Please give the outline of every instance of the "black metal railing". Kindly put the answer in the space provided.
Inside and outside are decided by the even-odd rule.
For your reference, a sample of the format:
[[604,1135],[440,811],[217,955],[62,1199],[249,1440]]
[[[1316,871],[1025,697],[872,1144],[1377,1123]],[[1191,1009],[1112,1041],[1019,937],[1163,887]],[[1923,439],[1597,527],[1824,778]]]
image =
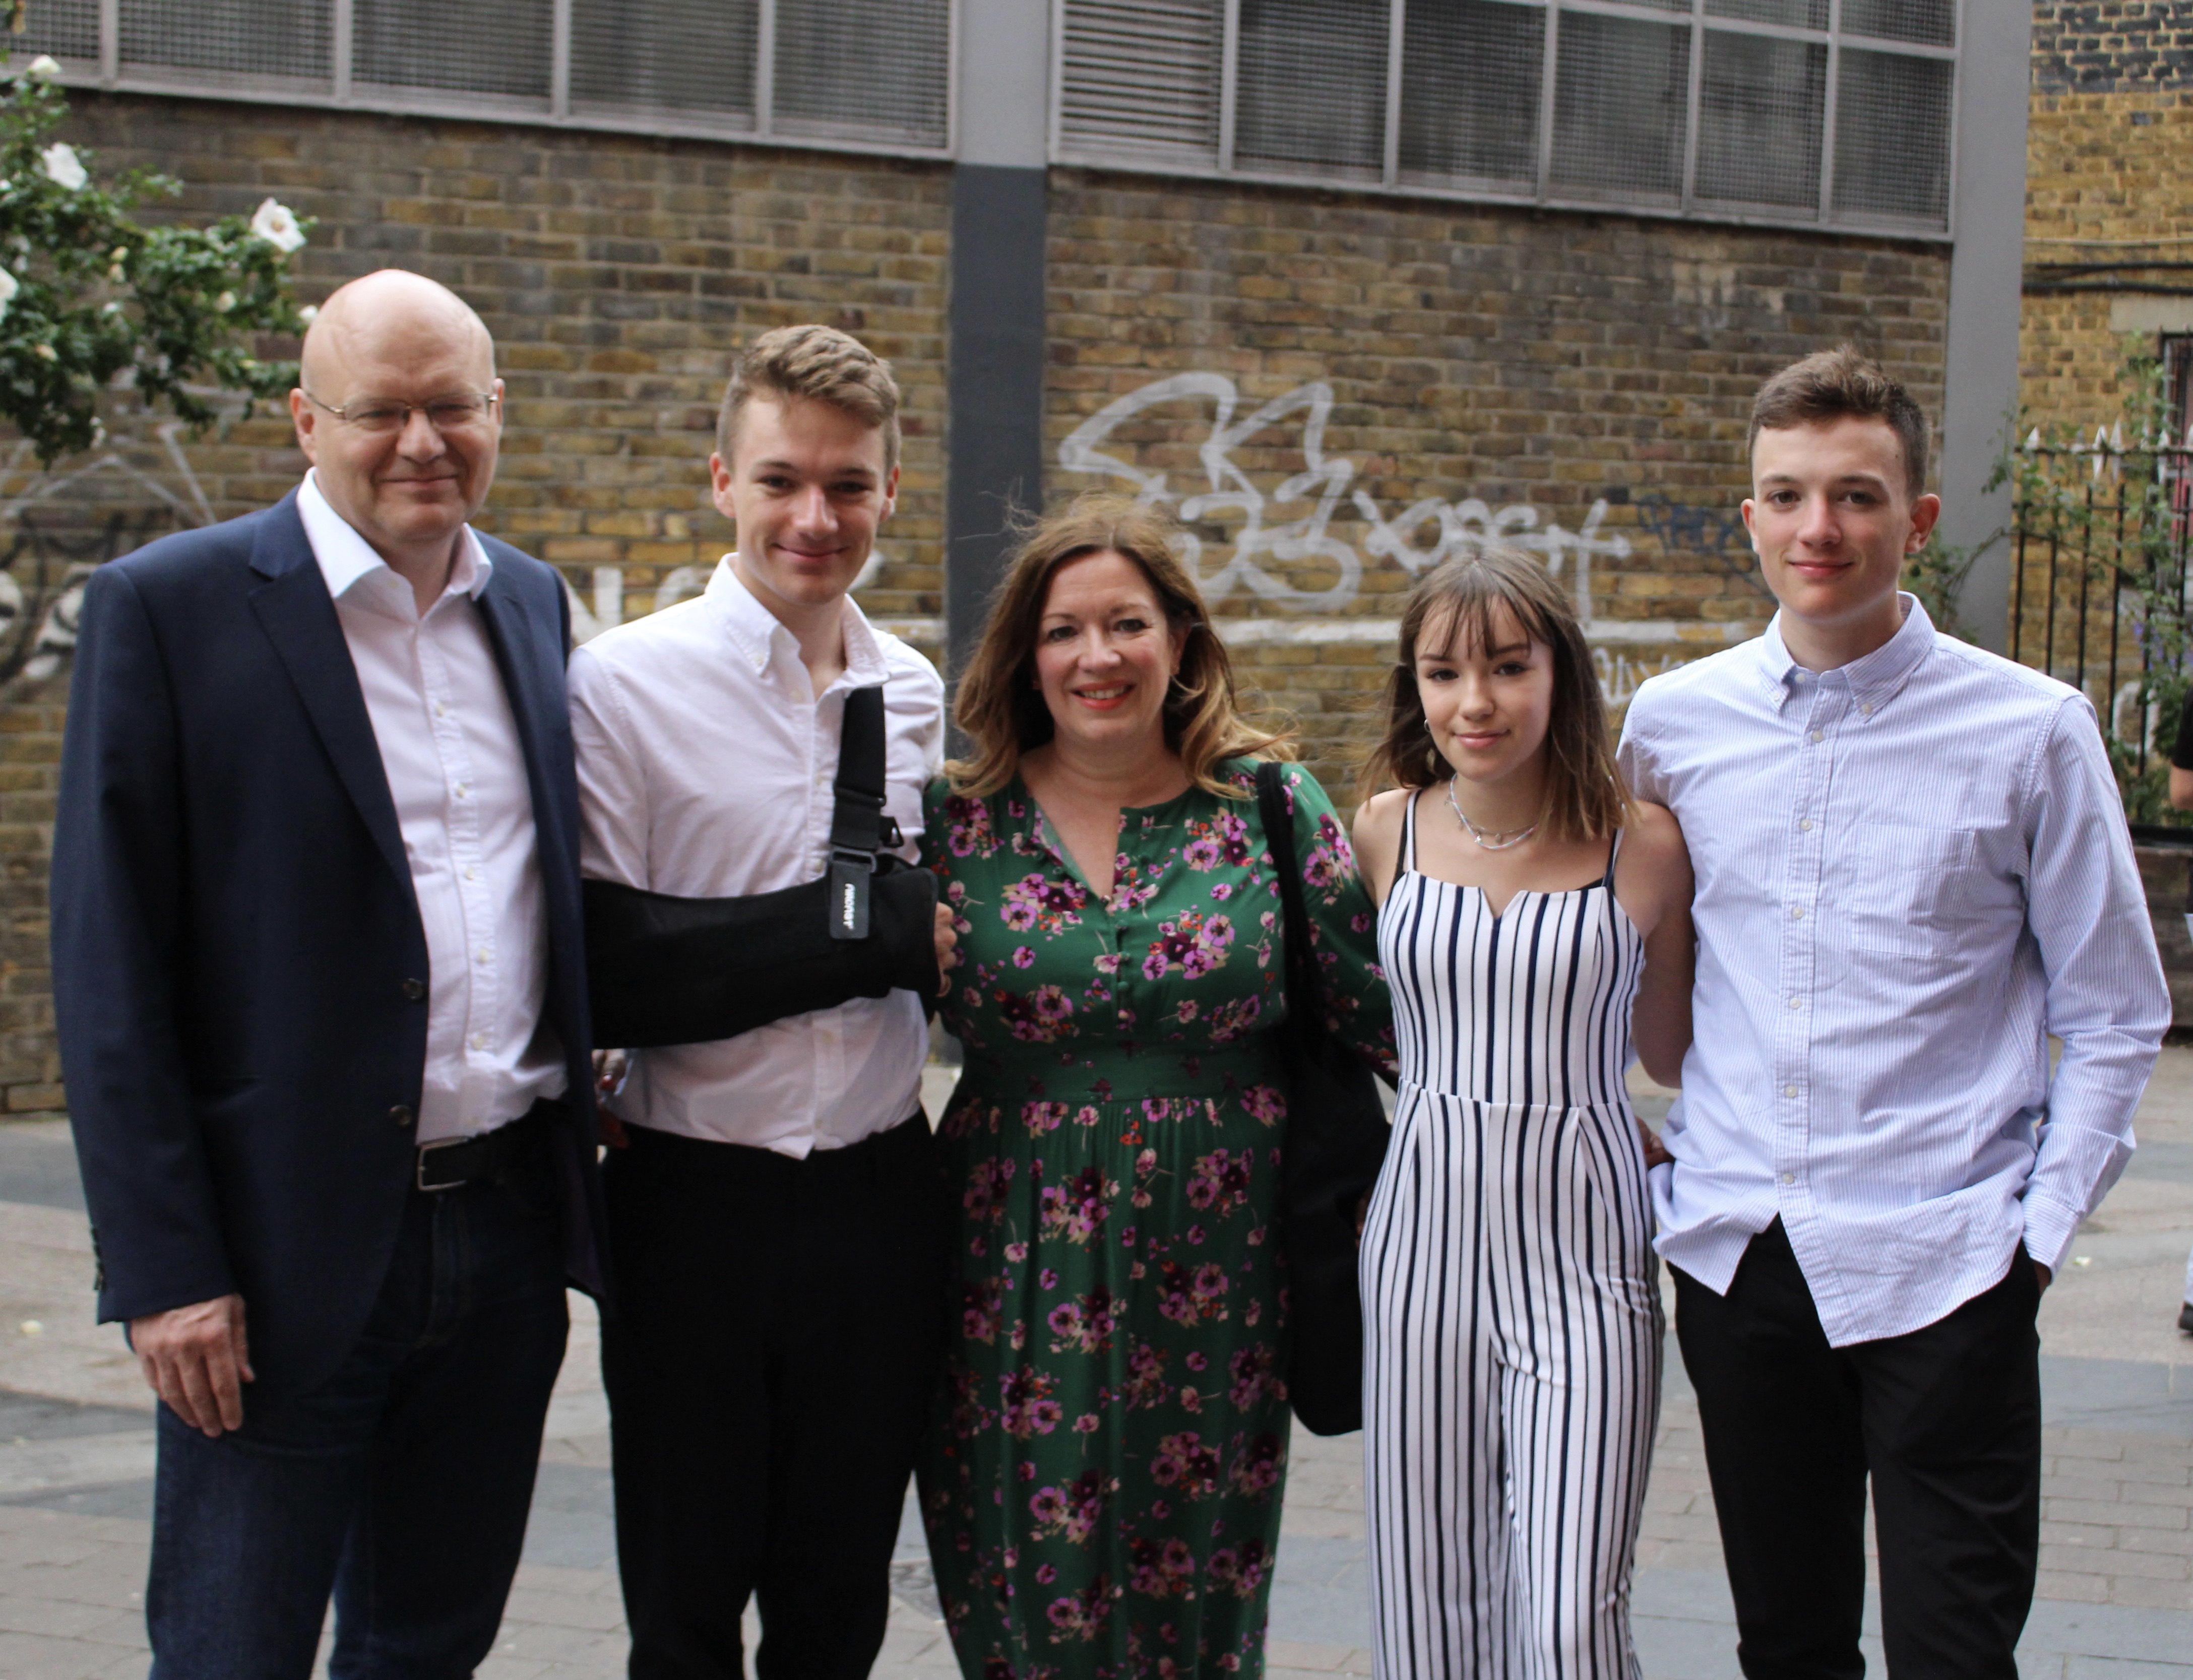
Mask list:
[[2136,804],[2134,784],[2154,773],[2173,734],[2188,676],[2189,562],[2193,562],[2193,444],[2127,445],[2119,429],[2069,446],[2046,446],[2031,437],[2014,453],[2010,656],[2081,689],[2093,703],[2126,785],[2128,807]]

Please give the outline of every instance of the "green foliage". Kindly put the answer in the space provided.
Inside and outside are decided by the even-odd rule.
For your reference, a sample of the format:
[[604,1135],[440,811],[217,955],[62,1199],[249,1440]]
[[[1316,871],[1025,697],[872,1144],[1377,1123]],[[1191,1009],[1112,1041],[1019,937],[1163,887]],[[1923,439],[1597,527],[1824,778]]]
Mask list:
[[51,139],[67,109],[63,92],[37,66],[0,69],[0,415],[20,430],[45,464],[100,441],[100,395],[112,386],[133,386],[146,402],[163,402],[194,426],[215,418],[207,387],[243,391],[255,400],[282,397],[296,380],[295,363],[259,361],[250,353],[255,334],[299,334],[306,325],[289,289],[289,255],[303,231],[270,202],[254,220],[232,215],[204,228],[140,226],[132,216],[140,203],[180,191],[173,179],[137,171],[104,184],[89,177],[90,158]]

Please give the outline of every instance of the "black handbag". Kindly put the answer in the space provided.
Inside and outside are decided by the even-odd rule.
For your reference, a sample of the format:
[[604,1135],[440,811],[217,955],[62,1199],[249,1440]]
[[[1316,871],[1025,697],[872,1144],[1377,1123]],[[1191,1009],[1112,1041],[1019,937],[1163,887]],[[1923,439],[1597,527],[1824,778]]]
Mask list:
[[1258,805],[1282,895],[1287,1014],[1284,1026],[1269,1036],[1287,1082],[1287,1128],[1282,1155],[1280,1236],[1287,1268],[1292,1341],[1285,1374],[1295,1415],[1315,1435],[1333,1437],[1362,1428],[1363,1319],[1359,1283],[1356,1209],[1377,1180],[1391,1133],[1372,1069],[1326,1027],[1300,869],[1282,779],[1286,767],[1268,760],[1257,768]]
[[883,689],[870,686],[847,694],[834,795],[830,866],[817,880],[767,894],[734,898],[681,898],[607,882],[587,881],[583,888],[588,979],[596,1044],[627,1049],[714,1041],[735,1037],[779,1019],[905,988],[932,1003],[940,985],[934,943],[936,876],[884,849],[902,843],[896,820],[885,814],[885,769]]

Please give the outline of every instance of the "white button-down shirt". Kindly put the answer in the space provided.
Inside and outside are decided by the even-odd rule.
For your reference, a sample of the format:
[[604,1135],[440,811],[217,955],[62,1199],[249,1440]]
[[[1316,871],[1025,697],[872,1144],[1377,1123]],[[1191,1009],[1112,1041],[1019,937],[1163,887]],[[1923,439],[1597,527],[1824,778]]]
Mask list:
[[[1675,1163],[1653,1172],[1660,1253],[1716,1292],[1726,1292],[1749,1238],[1780,1216],[1834,1346],[1900,1334],[1933,1323],[2001,1278],[2021,1239],[2033,1259],[2058,1268],[2078,1226],[2114,1182],[2133,1148],[2132,1120],[2171,1011],[2119,797],[2090,704],[2073,688],[1938,632],[1909,595],[1905,622],[1887,645],[1840,669],[1813,674],[1794,663],[1773,623],[1761,638],[1650,680],[1631,701],[1619,754],[1634,791],[1677,814],[1697,870],[1695,1035],[1668,1136]],[[2064,1045],[2052,1083],[2048,1036]]]
[[[922,827],[922,788],[940,766],[943,687],[933,666],[897,638],[875,630],[849,600],[845,606],[845,672],[817,698],[793,637],[742,585],[726,557],[701,596],[601,634],[576,651],[569,677],[583,825],[583,874],[679,897],[741,897],[780,890],[825,873],[845,694],[882,683],[885,704],[887,809],[910,844]],[[855,1143],[915,1114],[928,1036],[917,996],[898,991],[781,1020],[728,1041],[638,1050],[612,1108],[624,1120],[696,1138],[773,1150],[793,1157]]]
[[491,563],[468,526],[446,590],[422,618],[413,590],[329,505],[309,472],[298,493],[298,509],[357,671],[397,814],[429,954],[427,1058],[416,1135],[421,1142],[486,1131],[524,1114],[537,1098],[562,1094],[567,1080],[559,1046],[541,1021],[548,972],[547,933],[527,769],[511,706],[476,602],[491,574]]

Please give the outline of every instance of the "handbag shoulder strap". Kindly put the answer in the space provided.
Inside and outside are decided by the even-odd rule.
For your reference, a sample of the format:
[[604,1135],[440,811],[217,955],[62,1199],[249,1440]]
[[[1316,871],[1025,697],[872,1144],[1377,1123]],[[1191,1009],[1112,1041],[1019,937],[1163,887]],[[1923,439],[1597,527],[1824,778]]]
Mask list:
[[1282,905],[1282,927],[1290,1015],[1307,1023],[1318,1016],[1304,1013],[1314,1005],[1308,916],[1285,781],[1286,766],[1275,759],[1258,762],[1257,780],[1260,813],[1279,885]]

